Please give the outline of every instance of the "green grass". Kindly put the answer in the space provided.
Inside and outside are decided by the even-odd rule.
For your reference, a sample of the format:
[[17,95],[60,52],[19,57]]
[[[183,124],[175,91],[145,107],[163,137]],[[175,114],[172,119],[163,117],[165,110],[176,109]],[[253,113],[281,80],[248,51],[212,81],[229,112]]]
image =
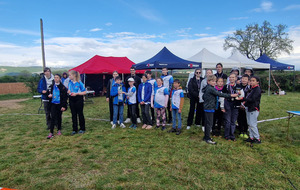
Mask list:
[[3,100],[19,99],[27,98],[31,98],[32,96],[32,94],[30,93],[21,93],[19,94],[10,94],[0,95],[0,101]]
[[[209,145],[202,141],[203,133],[201,129],[194,128],[189,131],[184,130],[182,134],[178,136],[157,130],[135,130],[118,128],[112,131],[109,122],[89,119],[87,118],[108,119],[108,104],[102,96],[101,98],[94,98],[95,103],[85,105],[84,111],[86,119],[87,131],[84,135],[70,136],[72,123],[69,110],[63,114],[63,136],[49,140],[45,139],[48,133],[45,129],[45,122],[44,115],[21,115],[27,113],[36,114],[40,101],[33,98],[23,103],[25,107],[20,110],[5,110],[0,117],[0,186],[21,189],[293,189],[291,182],[296,188],[300,187],[299,177],[300,165],[299,147],[300,133],[300,117],[291,118],[290,141],[286,141],[286,133],[287,119],[282,120],[260,123],[259,128],[263,143],[251,148],[239,139],[235,142],[228,142],[219,137],[215,140],[219,143],[215,146]],[[285,96],[263,96],[259,120],[287,116],[286,110],[300,110],[300,93],[289,93]],[[183,124],[186,124],[189,101],[186,99],[183,115]]]

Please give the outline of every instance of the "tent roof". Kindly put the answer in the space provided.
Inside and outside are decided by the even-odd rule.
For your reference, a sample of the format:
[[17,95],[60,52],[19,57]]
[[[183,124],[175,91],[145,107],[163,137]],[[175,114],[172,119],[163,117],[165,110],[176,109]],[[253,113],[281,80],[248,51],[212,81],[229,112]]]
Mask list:
[[259,57],[256,61],[264,63],[269,63],[271,66],[271,70],[294,70],[294,65],[291,65],[278,62],[272,59],[265,54],[263,54],[263,55]]
[[154,56],[151,58],[143,62],[139,63],[135,65],[136,69],[160,69],[165,67],[169,69],[190,69],[202,67],[200,62],[196,62],[185,60],[175,55],[171,52],[165,47],[163,49]]
[[254,69],[268,69],[270,68],[270,64],[261,63],[247,58],[247,57],[243,55],[238,51],[234,51],[233,54],[227,59],[231,59],[240,63],[240,67],[252,67]]
[[205,68],[215,68],[217,63],[222,63],[224,69],[225,68],[239,67],[239,62],[229,59],[224,58],[217,55],[211,52],[205,48],[202,49],[202,50],[190,58],[188,59],[194,61],[202,62],[202,67]]
[[[126,57],[111,57],[113,56],[107,57],[102,56],[96,55],[90,59],[82,64],[78,66],[71,69],[69,70],[75,70],[82,74],[112,74],[115,70],[119,73],[129,74],[130,73],[130,69],[135,63],[130,60]],[[136,72],[139,73],[144,72],[142,71]]]

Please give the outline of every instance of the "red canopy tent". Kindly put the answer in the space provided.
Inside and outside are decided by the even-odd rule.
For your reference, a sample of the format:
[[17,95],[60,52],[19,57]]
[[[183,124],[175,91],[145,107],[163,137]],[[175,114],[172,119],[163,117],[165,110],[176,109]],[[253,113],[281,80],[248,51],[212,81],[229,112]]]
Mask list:
[[[115,70],[119,73],[126,74],[130,74],[130,69],[135,63],[130,60],[126,57],[111,57],[113,56],[107,57],[96,55],[90,59],[82,64],[78,66],[71,69],[69,70],[74,70],[79,72],[81,74],[112,74]],[[146,70],[137,70],[136,73],[139,74],[143,74]]]

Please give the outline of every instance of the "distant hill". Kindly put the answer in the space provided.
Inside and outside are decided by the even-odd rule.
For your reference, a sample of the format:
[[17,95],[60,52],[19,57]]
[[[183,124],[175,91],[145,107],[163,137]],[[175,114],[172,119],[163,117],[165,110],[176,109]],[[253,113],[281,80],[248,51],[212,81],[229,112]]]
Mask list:
[[[3,76],[7,75],[12,76],[16,76],[20,74],[22,72],[26,71],[32,73],[42,73],[43,71],[42,67],[37,66],[27,67],[16,67],[4,66],[0,66],[0,77]],[[51,67],[52,72],[59,71],[66,71],[72,68],[67,67],[69,68],[57,68]]]

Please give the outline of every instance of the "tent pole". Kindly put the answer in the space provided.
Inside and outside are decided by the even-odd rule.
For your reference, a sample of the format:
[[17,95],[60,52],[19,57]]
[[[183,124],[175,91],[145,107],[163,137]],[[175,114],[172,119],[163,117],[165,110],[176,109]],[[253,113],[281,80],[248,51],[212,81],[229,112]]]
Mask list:
[[85,86],[86,84],[86,74],[84,74],[84,87],[87,87]]
[[155,79],[157,79],[157,69],[155,67]]
[[270,83],[271,79],[270,81],[271,73],[271,67],[270,65],[269,71],[269,75],[268,88],[268,96],[270,96],[270,87],[271,83],[270,85],[271,81]]
[[125,84],[124,77],[124,73],[122,73],[122,79]]
[[294,74],[293,88],[293,92],[295,92],[295,84],[296,80],[295,73],[295,67],[293,72]]

